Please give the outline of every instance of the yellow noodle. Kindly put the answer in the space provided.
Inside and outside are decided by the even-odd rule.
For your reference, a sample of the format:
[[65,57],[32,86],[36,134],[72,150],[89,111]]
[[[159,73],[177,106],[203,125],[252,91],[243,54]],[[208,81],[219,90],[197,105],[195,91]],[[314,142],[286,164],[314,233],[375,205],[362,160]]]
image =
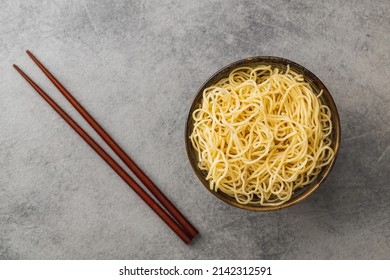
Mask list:
[[312,183],[320,172],[322,167],[330,163],[334,156],[330,136],[332,129],[330,109],[320,101],[321,91],[317,97],[311,87],[300,74],[293,72],[288,66],[286,71],[266,65],[261,65],[255,68],[245,67],[234,69],[227,78],[222,79],[214,85],[204,90],[201,104],[193,113],[194,126],[190,139],[198,155],[200,169],[206,172],[211,190],[223,192],[243,204],[280,205],[288,201],[296,190]]

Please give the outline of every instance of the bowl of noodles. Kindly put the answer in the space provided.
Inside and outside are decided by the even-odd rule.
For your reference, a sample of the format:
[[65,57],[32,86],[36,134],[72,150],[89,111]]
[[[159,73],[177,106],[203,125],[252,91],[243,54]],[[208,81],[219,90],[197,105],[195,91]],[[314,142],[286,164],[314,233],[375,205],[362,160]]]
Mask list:
[[239,208],[254,211],[269,211],[278,210],[298,203],[312,194],[328,176],[335,162],[340,143],[340,122],[336,106],[331,95],[323,83],[311,72],[299,64],[280,57],[260,56],[240,60],[222,68],[205,82],[197,92],[190,108],[185,129],[185,141],[188,158],[197,177],[210,192],[223,201]]

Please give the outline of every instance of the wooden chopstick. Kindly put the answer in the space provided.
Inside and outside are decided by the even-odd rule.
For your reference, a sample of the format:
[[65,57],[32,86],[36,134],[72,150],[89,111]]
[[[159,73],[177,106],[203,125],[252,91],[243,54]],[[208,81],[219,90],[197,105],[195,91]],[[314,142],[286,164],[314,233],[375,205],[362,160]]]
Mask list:
[[194,237],[199,233],[194,227],[180,212],[172,203],[144,173],[124,151],[97,122],[85,109],[72,95],[46,68],[28,49],[26,52],[37,65],[58,89],[100,136],[119,157],[150,191],[156,198],[178,222],[191,237]]
[[49,104],[83,139],[109,164],[112,168],[145,202],[187,245],[193,239],[188,234],[161,206],[157,203],[127,174],[125,170],[118,165],[112,157],[101,148],[99,144],[94,141],[69,115],[53,100],[33,81],[16,65],[14,63],[14,67],[22,76]]

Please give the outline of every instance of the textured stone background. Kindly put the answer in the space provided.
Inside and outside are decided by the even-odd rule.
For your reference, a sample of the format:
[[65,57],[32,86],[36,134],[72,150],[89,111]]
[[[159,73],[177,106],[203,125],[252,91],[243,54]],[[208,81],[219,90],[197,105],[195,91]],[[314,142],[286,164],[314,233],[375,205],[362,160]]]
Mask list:
[[[159,259],[163,258],[192,259],[234,258],[307,259],[374,259],[390,257],[389,123],[390,37],[389,0],[375,1],[209,1],[90,1],[41,1],[1,0],[0,17],[0,259]],[[272,55],[285,57],[304,65],[321,78],[333,95],[342,121],[342,146],[335,168],[324,185],[309,199],[297,206],[276,213],[251,213],[228,206],[208,193],[194,175],[185,155],[183,134],[186,114],[194,94],[203,81],[221,67],[236,60],[255,55]],[[124,183],[22,79],[11,66],[16,63],[36,80],[66,109],[70,107],[23,51],[32,50],[112,135],[200,230],[201,235],[190,247],[183,244]],[[82,120],[73,110],[69,110],[77,120]]]

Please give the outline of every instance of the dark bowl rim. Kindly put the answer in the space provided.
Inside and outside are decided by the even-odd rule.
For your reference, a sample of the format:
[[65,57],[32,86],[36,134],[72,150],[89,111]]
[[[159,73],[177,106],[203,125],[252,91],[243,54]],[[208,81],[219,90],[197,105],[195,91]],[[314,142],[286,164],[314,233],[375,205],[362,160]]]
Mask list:
[[[330,92],[321,80],[312,72],[305,67],[295,62],[288,59],[276,56],[252,56],[247,58],[241,59],[222,67],[209,77],[196,92],[191,102],[187,115],[184,134],[187,157],[194,172],[203,186],[217,198],[232,206],[249,211],[260,212],[266,212],[280,210],[294,205],[308,198],[312,193],[318,189],[321,184],[325,181],[335,164],[340,147],[341,139],[341,125],[337,107]],[[263,61],[271,61],[278,64],[287,65],[292,65],[304,73],[304,76],[308,76],[319,84],[327,96],[328,102],[335,108],[331,112],[337,122],[334,124],[335,134],[334,158],[332,160],[327,166],[323,167],[324,172],[318,182],[313,185],[309,185],[303,189],[307,189],[299,196],[289,200],[281,205],[273,206],[261,206],[245,204],[241,204],[234,200],[217,192],[210,190],[209,186],[207,186],[202,182],[203,177],[199,174],[196,163],[191,160],[190,151],[190,144],[188,133],[190,122],[192,118],[192,113],[195,102],[199,95],[202,94],[206,86],[212,80],[218,75],[230,68],[244,66],[249,63],[260,63]]]

